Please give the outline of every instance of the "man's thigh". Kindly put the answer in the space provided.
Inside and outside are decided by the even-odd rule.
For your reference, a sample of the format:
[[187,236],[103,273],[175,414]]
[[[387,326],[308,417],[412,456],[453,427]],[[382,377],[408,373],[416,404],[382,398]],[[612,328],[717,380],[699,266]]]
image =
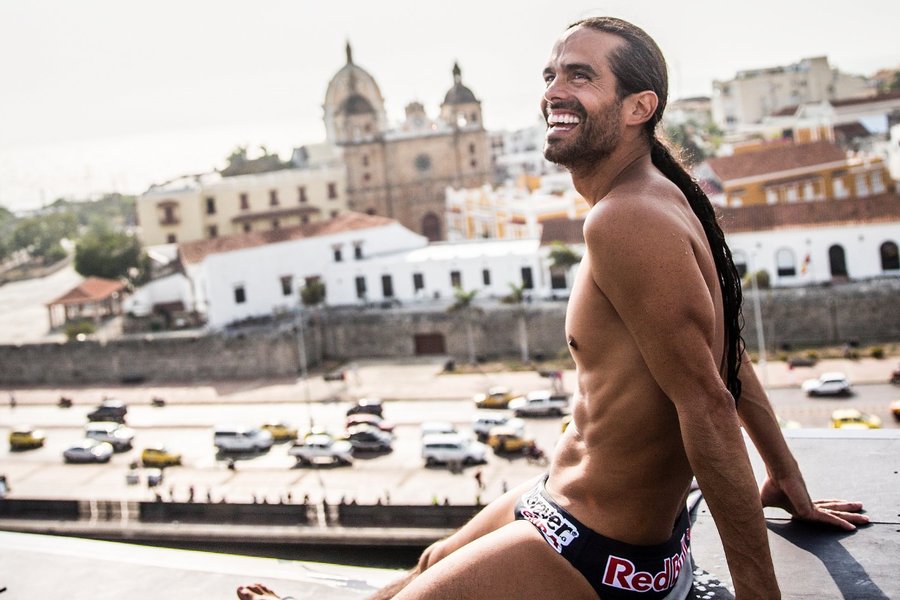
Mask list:
[[421,574],[395,598],[406,600],[416,599],[455,600],[482,599],[550,600],[557,598],[568,600],[597,600],[596,594],[587,581],[572,565],[550,547],[533,525],[524,521],[515,521],[482,536],[460,548]]

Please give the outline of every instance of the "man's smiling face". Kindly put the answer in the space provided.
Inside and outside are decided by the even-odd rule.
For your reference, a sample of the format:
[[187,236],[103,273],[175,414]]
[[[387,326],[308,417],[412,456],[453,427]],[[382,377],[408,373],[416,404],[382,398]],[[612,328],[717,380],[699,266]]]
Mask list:
[[549,161],[571,168],[601,160],[609,156],[618,144],[624,127],[621,116],[622,101],[617,94],[616,80],[609,66],[608,55],[625,42],[616,36],[577,26],[568,31],[555,45],[543,73],[546,88],[540,105],[548,127],[545,141],[544,154]]

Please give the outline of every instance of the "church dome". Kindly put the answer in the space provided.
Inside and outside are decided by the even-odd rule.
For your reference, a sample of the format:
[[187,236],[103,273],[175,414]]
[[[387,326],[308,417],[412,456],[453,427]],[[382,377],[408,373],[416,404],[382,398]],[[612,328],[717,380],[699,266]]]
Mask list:
[[443,104],[448,105],[455,105],[473,103],[477,103],[478,101],[474,94],[469,88],[462,84],[461,77],[461,70],[458,64],[455,62],[453,72],[454,84],[452,88],[446,93]]
[[323,105],[327,141],[332,142],[341,141],[343,125],[337,122],[350,117],[368,115],[375,116],[375,130],[383,131],[387,129],[387,119],[384,106],[384,99],[378,86],[371,74],[353,62],[351,46],[347,42],[346,49],[346,63],[329,82]]
[[338,110],[338,114],[352,115],[375,114],[375,110],[370,101],[360,94],[352,94],[345,99],[341,104]]

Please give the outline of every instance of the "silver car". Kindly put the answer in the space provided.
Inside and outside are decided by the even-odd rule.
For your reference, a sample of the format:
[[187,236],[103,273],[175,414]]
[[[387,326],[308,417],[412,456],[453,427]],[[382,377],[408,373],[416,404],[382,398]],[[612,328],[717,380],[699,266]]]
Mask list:
[[86,438],[66,449],[63,453],[64,461],[68,463],[77,462],[109,462],[113,454],[113,446],[107,442],[103,442],[93,439]]
[[135,432],[130,428],[115,422],[92,422],[87,425],[85,429],[85,437],[91,439],[103,442],[107,442],[111,444],[115,452],[125,451],[132,448]]

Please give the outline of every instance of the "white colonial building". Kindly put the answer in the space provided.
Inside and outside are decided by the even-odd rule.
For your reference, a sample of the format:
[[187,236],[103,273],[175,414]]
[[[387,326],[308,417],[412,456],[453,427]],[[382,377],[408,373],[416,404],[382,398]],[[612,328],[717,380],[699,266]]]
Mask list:
[[220,328],[237,321],[291,311],[298,307],[300,290],[315,279],[325,285],[325,304],[332,306],[353,305],[446,304],[453,301],[456,289],[479,292],[477,298],[499,298],[510,294],[510,285],[523,286],[526,295],[540,297],[550,294],[551,280],[538,239],[449,242],[432,243],[389,218],[350,212],[346,212],[331,220],[304,226],[185,243],[178,246],[184,273],[190,281],[190,297],[182,299],[183,305],[196,307],[211,328]]

